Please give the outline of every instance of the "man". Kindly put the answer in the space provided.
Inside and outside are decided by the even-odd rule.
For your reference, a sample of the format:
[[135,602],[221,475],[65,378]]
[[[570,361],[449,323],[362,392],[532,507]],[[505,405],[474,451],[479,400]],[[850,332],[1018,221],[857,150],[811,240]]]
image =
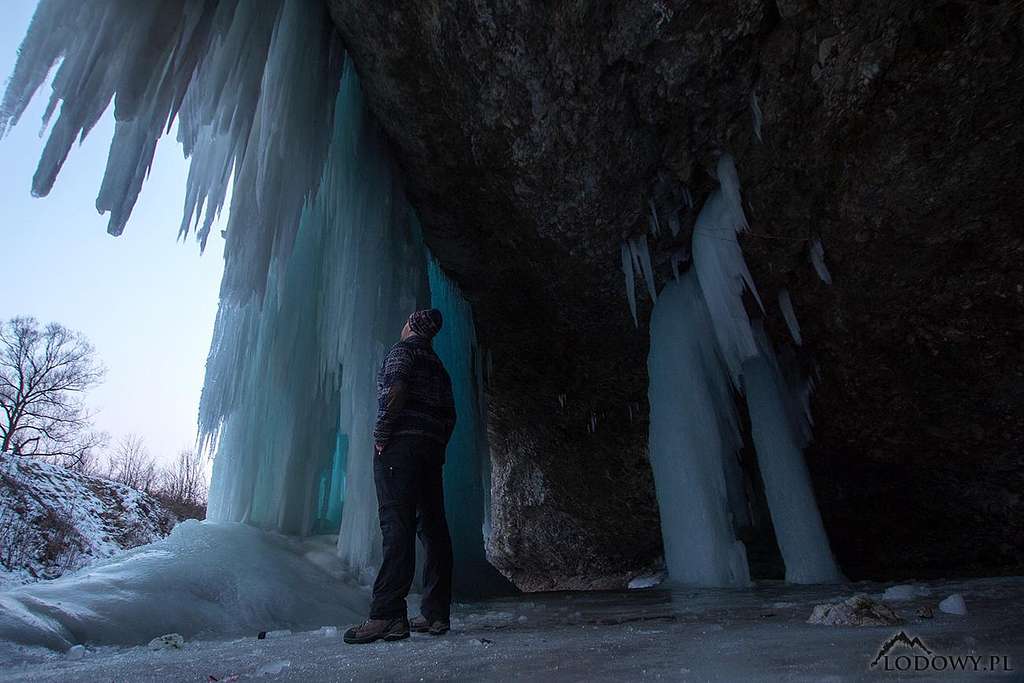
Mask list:
[[[378,373],[378,414],[375,429],[374,475],[383,541],[383,562],[374,585],[370,619],[344,633],[344,641],[353,645],[378,641],[407,639],[411,629],[440,636],[449,630],[452,572],[452,548],[444,510],[442,478],[445,450],[456,420],[450,377],[432,347],[432,339],[442,327],[443,318],[437,309],[412,312],[401,334],[401,340],[391,348]],[[405,601],[415,573],[415,538],[418,533],[425,550],[421,615],[409,623]]]

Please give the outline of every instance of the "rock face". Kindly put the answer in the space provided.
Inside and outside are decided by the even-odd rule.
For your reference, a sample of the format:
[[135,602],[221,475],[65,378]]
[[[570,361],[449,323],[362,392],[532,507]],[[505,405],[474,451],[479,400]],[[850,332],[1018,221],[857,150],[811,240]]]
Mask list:
[[903,619],[891,608],[883,603],[872,600],[867,594],[857,594],[841,602],[816,605],[806,623],[839,626],[872,626],[895,625],[903,623]]
[[[687,248],[696,212],[683,201],[687,190],[699,205],[715,185],[714,162],[726,150],[736,158],[752,227],[742,244],[767,308],[767,326],[778,344],[789,338],[775,295],[786,287],[801,325],[803,361],[821,369],[814,402],[817,436],[806,454],[837,560],[852,579],[1017,570],[1024,564],[1022,372],[1024,357],[1024,193],[1017,191],[1024,154],[1021,10],[1013,3],[757,0],[625,3],[433,0],[426,2],[327,0],[363,82],[363,88],[404,172],[429,246],[474,305],[480,339],[494,354],[488,389],[494,488],[492,559],[520,588],[616,587],[660,561],[660,531],[646,447],[646,327],[651,300],[641,297],[639,328],[629,315],[619,262],[621,240],[647,231],[652,205],[662,228],[649,242],[659,284],[671,277],[671,254]],[[808,259],[813,239],[820,239],[834,284],[822,283]],[[675,217],[682,227],[676,237],[667,228]]]

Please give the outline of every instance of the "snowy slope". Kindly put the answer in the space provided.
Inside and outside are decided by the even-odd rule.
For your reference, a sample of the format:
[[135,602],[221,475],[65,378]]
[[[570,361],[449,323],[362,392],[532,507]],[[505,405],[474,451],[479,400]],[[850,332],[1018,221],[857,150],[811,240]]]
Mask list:
[[121,484],[85,475],[42,461],[5,455],[0,458],[0,589],[59,576],[78,569],[96,559],[106,558],[133,547],[167,536],[177,521],[176,517],[153,497]]

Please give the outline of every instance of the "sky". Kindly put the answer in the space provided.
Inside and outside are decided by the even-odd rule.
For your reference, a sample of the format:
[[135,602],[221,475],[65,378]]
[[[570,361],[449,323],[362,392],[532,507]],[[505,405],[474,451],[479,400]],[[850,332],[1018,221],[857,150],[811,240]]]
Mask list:
[[[168,464],[180,449],[195,444],[198,404],[218,300],[219,285],[223,267],[221,230],[225,216],[214,226],[204,255],[193,240],[178,242],[188,165],[172,132],[158,146],[153,167],[124,233],[119,238],[106,234],[107,216],[96,213],[95,203],[113,130],[112,106],[80,147],[74,147],[50,194],[42,199],[30,196],[31,179],[44,142],[39,136],[42,113],[51,88],[44,84],[18,125],[0,141],[0,247],[4,296],[0,297],[0,321],[16,315],[31,315],[44,324],[53,320],[84,334],[96,348],[99,359],[108,368],[104,383],[88,394],[87,403],[96,413],[95,425],[117,439],[131,432],[142,436],[151,454],[162,464]],[[0,78],[5,85],[37,0],[4,0],[4,21],[0,23]]]

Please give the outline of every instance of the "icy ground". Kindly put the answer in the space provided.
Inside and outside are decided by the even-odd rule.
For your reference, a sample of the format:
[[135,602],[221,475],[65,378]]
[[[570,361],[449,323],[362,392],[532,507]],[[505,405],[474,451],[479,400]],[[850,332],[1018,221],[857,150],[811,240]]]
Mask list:
[[[760,583],[752,589],[653,589],[625,592],[532,594],[513,599],[458,605],[451,633],[441,638],[415,634],[407,641],[348,647],[341,640],[342,628],[291,634],[262,640],[250,637],[231,640],[187,641],[181,650],[150,651],[144,647],[95,649],[73,662],[65,655],[34,649],[7,650],[0,674],[2,681],[197,681],[270,680],[305,681],[390,680],[469,680],[512,679],[573,681],[661,679],[674,680],[752,680],[820,681],[896,679],[898,675],[869,669],[882,642],[901,630],[918,637],[936,654],[955,655],[1007,656],[1012,671],[995,677],[990,673],[933,673],[902,676],[918,680],[957,681],[977,679],[1022,680],[1024,669],[1024,577],[919,583],[889,594],[900,599],[888,602],[908,623],[897,627],[837,627],[806,624],[813,606],[864,592],[879,600],[889,584],[860,583],[837,586],[788,586],[778,583]],[[954,593],[962,593],[968,609],[965,617],[938,611],[939,601]],[[914,616],[923,605],[935,609],[931,620]]]

